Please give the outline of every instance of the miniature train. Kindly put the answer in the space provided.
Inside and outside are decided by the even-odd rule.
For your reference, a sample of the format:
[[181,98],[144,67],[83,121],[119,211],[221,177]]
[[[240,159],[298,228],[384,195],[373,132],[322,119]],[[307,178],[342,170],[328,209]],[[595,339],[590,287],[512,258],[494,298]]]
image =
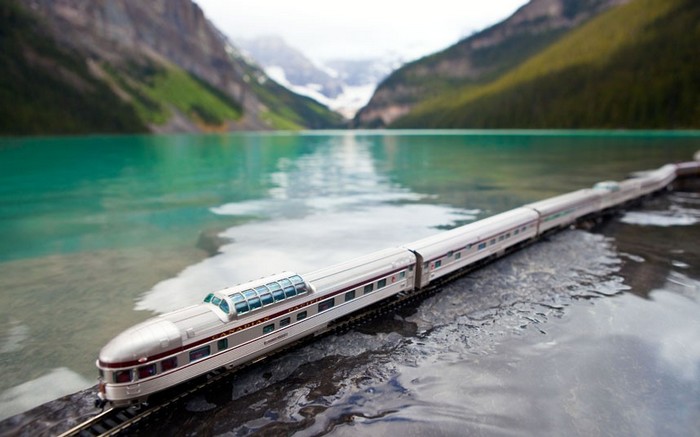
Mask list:
[[649,194],[667,188],[676,176],[700,175],[700,161],[668,165],[622,182],[603,181],[590,189],[583,189],[530,204],[399,247],[382,250],[353,260],[302,275],[284,272],[211,293],[199,304],[154,317],[124,331],[102,348],[96,364],[99,370],[98,403],[121,407],[145,402],[150,395],[221,367],[246,363],[302,338],[328,329],[329,324],[380,301],[401,293],[416,293],[438,280],[471,266],[502,255],[551,231],[565,227],[584,217],[602,213]]

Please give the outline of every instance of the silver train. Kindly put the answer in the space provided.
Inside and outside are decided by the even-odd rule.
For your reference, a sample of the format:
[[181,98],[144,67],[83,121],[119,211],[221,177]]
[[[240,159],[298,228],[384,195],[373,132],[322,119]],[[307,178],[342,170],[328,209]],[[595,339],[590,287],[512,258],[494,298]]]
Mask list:
[[501,255],[548,232],[568,226],[582,217],[603,212],[667,187],[677,176],[700,175],[700,161],[665,166],[621,182],[600,182],[590,189],[584,189],[537,202],[395,248],[386,249],[343,263],[302,275],[285,272],[207,294],[202,303],[155,317],[124,331],[102,348],[96,364],[99,370],[98,403],[120,407],[145,402],[150,395],[221,367],[244,364],[306,336],[324,331],[336,320],[396,294],[417,292],[437,280],[466,267]]

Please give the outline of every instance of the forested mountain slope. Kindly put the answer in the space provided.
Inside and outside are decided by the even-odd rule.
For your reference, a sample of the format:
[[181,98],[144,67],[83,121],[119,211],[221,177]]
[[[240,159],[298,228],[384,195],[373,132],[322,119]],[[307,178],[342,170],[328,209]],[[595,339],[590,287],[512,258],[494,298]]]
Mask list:
[[257,67],[248,63],[215,27],[204,16],[200,8],[190,0],[158,0],[143,2],[128,0],[94,1],[90,0],[4,0],[0,7],[0,133],[11,134],[121,132],[221,131],[238,129],[311,128],[335,127],[341,123],[341,117],[311,99],[294,94],[273,82]]
[[415,105],[443,93],[450,94],[457,88],[484,84],[503,74],[555,42],[570,30],[580,25],[599,13],[628,0],[532,0],[504,21],[475,34],[440,52],[408,64],[397,70],[381,84],[366,107],[361,110],[355,120],[355,124],[362,127],[379,127],[389,125],[411,111]]
[[416,105],[410,113],[393,123],[391,127],[477,128],[700,128],[700,7],[696,0],[635,0],[628,4],[611,9],[568,33],[556,42],[496,79],[477,86],[462,86]]

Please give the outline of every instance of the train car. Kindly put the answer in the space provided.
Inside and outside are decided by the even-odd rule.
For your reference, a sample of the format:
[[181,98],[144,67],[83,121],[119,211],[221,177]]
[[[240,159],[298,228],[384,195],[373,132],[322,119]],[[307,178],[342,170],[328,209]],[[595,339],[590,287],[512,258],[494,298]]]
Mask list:
[[120,406],[143,401],[151,394],[222,366],[251,360],[284,343],[287,338],[293,339],[302,328],[297,324],[288,323],[291,327],[281,336],[275,336],[274,331],[285,324],[285,318],[303,320],[295,309],[309,306],[314,297],[312,286],[298,275],[290,272],[280,274],[239,285],[207,295],[202,303],[155,317],[126,330],[109,342],[100,352],[97,364],[100,373],[99,398]]
[[601,204],[602,196],[600,191],[591,189],[584,189],[561,195],[523,206],[535,210],[540,215],[539,224],[538,235],[553,229],[567,226],[575,222],[577,219],[601,209]]
[[123,406],[144,401],[149,395],[223,366],[233,366],[250,361],[284,345],[326,328],[329,322],[396,293],[413,289],[415,257],[411,252],[397,248],[377,252],[358,259],[309,274],[307,280],[290,271],[242,284],[206,295],[203,303],[152,318],[125,331],[113,339],[101,350],[97,364],[100,373],[99,398],[116,406]]
[[526,240],[533,238],[537,235],[537,228],[538,214],[530,209],[518,208],[426,238],[407,244],[405,248],[416,254],[417,259],[416,288],[423,288],[430,282],[485,258],[503,251]]

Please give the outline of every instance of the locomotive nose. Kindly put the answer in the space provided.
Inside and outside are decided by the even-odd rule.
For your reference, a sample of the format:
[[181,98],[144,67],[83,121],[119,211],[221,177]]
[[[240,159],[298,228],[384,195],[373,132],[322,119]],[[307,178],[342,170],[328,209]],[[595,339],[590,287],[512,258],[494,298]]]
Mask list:
[[144,362],[149,358],[182,346],[182,339],[178,327],[172,322],[158,318],[154,318],[128,329],[120,334],[103,347],[99,355],[99,365],[107,367],[122,366],[124,367]]

